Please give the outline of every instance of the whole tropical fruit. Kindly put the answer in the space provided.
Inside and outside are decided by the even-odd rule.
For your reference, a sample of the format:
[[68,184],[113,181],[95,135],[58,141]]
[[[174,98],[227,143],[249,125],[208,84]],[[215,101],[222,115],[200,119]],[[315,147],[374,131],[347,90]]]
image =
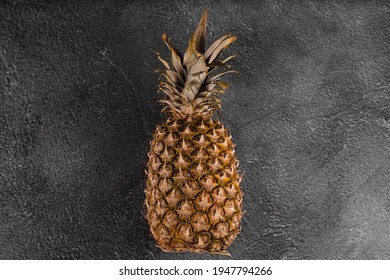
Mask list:
[[146,188],[146,216],[150,226],[151,232],[160,248],[165,251],[184,251],[218,253],[228,255],[227,248],[235,239],[240,230],[240,223],[242,215],[242,192],[239,185],[241,178],[237,170],[238,162],[235,156],[234,144],[228,131],[213,114],[221,108],[220,96],[228,88],[228,84],[219,80],[221,76],[228,73],[237,72],[232,70],[218,71],[219,69],[230,68],[226,64],[233,56],[220,60],[218,55],[236,40],[234,36],[226,35],[216,40],[206,51],[205,46],[207,13],[206,9],[191,39],[187,49],[183,56],[173,47],[165,33],[162,37],[171,54],[171,65],[158,54],[158,58],[165,68],[158,71],[164,80],[159,84],[159,90],[166,95],[160,102],[166,106],[162,109],[167,118],[165,123],[158,125],[155,131],[148,156]]

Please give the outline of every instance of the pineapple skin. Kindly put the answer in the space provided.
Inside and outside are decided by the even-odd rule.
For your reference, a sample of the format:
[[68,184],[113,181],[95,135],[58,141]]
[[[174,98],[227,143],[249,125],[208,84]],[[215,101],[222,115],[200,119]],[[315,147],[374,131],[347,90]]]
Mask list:
[[170,117],[165,124],[158,125],[155,131],[148,156],[146,188],[145,190],[147,211],[146,216],[150,226],[151,232],[160,248],[165,251],[183,251],[215,253],[229,255],[227,248],[235,239],[240,230],[240,222],[242,215],[242,192],[239,185],[241,178],[237,171],[238,161],[235,157],[234,144],[228,131],[218,121],[211,118],[180,118]]

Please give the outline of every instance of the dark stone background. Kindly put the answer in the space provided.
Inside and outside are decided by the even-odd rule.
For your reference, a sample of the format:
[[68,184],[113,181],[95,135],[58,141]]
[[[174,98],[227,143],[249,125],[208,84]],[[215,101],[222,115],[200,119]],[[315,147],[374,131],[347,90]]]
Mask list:
[[181,253],[165,253],[156,248],[144,216],[144,170],[149,142],[156,124],[164,120],[155,101],[161,96],[156,93],[158,79],[154,71],[159,65],[152,51],[159,51],[168,56],[160,35],[165,31],[182,51],[205,6],[209,9],[208,37],[213,40],[227,33],[235,34],[239,39],[229,52],[239,54],[233,65],[241,74],[227,77],[231,85],[223,100],[222,122],[231,129],[244,176],[243,182],[245,215],[242,224],[242,233],[229,249],[234,259],[390,259],[390,5],[383,1],[197,1],[196,6],[190,1],[0,1],[1,174],[0,207],[0,259],[229,259],[229,257]]

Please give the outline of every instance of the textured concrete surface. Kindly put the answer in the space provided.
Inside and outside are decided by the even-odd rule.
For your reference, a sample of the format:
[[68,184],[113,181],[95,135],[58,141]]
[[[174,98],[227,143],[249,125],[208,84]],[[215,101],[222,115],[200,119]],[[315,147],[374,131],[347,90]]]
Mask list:
[[166,31],[178,47],[183,49],[204,7],[209,7],[208,37],[214,39],[229,32],[239,38],[230,52],[239,54],[233,65],[241,74],[226,78],[231,85],[223,100],[222,122],[230,128],[244,175],[243,185],[245,214],[240,235],[230,249],[233,259],[390,259],[390,7],[387,1],[202,1],[195,7],[188,1],[10,1],[0,3],[0,148],[0,259],[228,259],[228,257],[180,253],[164,253],[155,247],[144,216],[144,168],[148,146],[155,125],[163,120],[156,101],[160,96],[156,93],[157,77],[154,71],[159,65],[152,51],[158,51],[168,56],[160,35]]

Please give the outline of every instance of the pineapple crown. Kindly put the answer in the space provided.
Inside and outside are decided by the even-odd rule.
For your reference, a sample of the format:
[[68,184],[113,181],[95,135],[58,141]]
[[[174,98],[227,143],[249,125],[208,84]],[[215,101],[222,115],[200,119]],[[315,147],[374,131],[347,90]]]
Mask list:
[[221,37],[213,43],[205,50],[207,11],[205,9],[203,15],[195,31],[192,35],[187,49],[183,57],[179,51],[171,45],[170,40],[166,34],[161,35],[171,54],[171,65],[157,53],[157,57],[165,67],[156,71],[161,74],[162,80],[159,85],[158,89],[166,94],[165,98],[159,101],[165,105],[162,111],[168,115],[172,115],[176,118],[207,117],[211,117],[215,112],[221,108],[220,94],[223,94],[228,87],[228,83],[220,81],[220,77],[228,73],[238,73],[233,70],[228,70],[215,74],[216,70],[222,67],[231,68],[225,63],[236,56],[234,55],[230,56],[222,60],[217,60],[222,51],[231,45],[237,38],[229,34]]

